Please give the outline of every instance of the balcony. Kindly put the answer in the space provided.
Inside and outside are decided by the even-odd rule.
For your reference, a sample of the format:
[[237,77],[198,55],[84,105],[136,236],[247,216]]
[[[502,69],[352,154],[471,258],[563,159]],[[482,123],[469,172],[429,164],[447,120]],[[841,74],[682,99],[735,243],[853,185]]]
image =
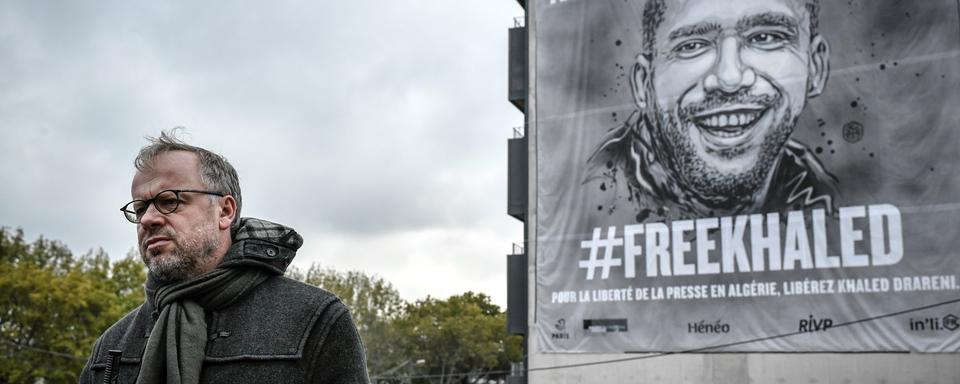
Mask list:
[[528,193],[528,178],[527,141],[523,131],[523,127],[514,127],[514,138],[508,139],[508,169],[507,202],[507,214],[521,221],[526,221]]
[[528,74],[527,30],[523,22],[523,17],[514,18],[514,26],[509,29],[508,36],[509,53],[508,56],[508,100],[522,112],[525,112],[527,94]]

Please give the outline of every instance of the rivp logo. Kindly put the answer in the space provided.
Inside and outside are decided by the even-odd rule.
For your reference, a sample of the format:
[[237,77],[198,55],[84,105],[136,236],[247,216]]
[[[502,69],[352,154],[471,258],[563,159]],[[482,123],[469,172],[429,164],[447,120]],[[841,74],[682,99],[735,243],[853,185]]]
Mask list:
[[825,331],[833,326],[833,320],[829,318],[820,319],[816,319],[813,315],[809,315],[808,319],[799,319],[799,332],[808,332]]
[[556,340],[563,339],[570,339],[570,335],[565,330],[566,323],[565,319],[561,318],[556,322],[554,326],[557,332],[552,333],[550,334],[551,338]]

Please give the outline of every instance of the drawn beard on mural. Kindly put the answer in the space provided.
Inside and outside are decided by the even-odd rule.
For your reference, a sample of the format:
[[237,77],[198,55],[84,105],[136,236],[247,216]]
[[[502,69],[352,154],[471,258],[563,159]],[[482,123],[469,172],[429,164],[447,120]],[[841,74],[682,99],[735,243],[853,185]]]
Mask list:
[[710,93],[702,100],[661,110],[655,103],[649,112],[648,120],[654,122],[653,133],[657,155],[672,172],[679,186],[691,194],[694,200],[704,202],[719,210],[752,204],[762,198],[781,151],[798,120],[798,116],[785,104],[781,93],[755,94],[745,88],[734,94]]

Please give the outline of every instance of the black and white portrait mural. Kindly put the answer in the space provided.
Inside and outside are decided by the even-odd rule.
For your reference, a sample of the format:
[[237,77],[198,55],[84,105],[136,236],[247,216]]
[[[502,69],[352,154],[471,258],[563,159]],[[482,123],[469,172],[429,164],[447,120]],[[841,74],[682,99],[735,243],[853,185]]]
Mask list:
[[960,1],[956,0],[538,0],[531,25],[535,48],[536,212],[536,335],[544,352],[721,351],[960,351],[960,150]]
[[[821,94],[829,76],[829,43],[819,32],[817,3],[775,4],[763,0],[740,8],[720,2],[673,2],[668,7],[665,0],[648,2],[644,10],[640,35],[642,48],[627,77],[638,110],[602,144],[593,161],[600,170],[610,163],[624,170],[637,203],[646,208],[670,208],[683,218],[783,209],[795,204],[804,207],[815,204],[831,208],[837,182],[805,145],[790,138],[808,99]],[[718,8],[730,8],[729,17],[716,19]]]

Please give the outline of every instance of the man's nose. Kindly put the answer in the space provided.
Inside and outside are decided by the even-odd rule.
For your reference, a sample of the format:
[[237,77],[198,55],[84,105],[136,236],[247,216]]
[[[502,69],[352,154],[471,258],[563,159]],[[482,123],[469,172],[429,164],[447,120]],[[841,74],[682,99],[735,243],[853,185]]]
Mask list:
[[164,214],[160,213],[152,203],[147,206],[146,210],[140,219],[140,225],[145,229],[162,226],[165,219]]
[[717,61],[712,69],[703,80],[703,84],[706,91],[721,91],[727,93],[734,93],[742,88],[752,86],[756,80],[756,75],[752,68],[744,64],[741,58],[739,38],[733,36],[728,36],[722,38],[718,47],[718,52]]

